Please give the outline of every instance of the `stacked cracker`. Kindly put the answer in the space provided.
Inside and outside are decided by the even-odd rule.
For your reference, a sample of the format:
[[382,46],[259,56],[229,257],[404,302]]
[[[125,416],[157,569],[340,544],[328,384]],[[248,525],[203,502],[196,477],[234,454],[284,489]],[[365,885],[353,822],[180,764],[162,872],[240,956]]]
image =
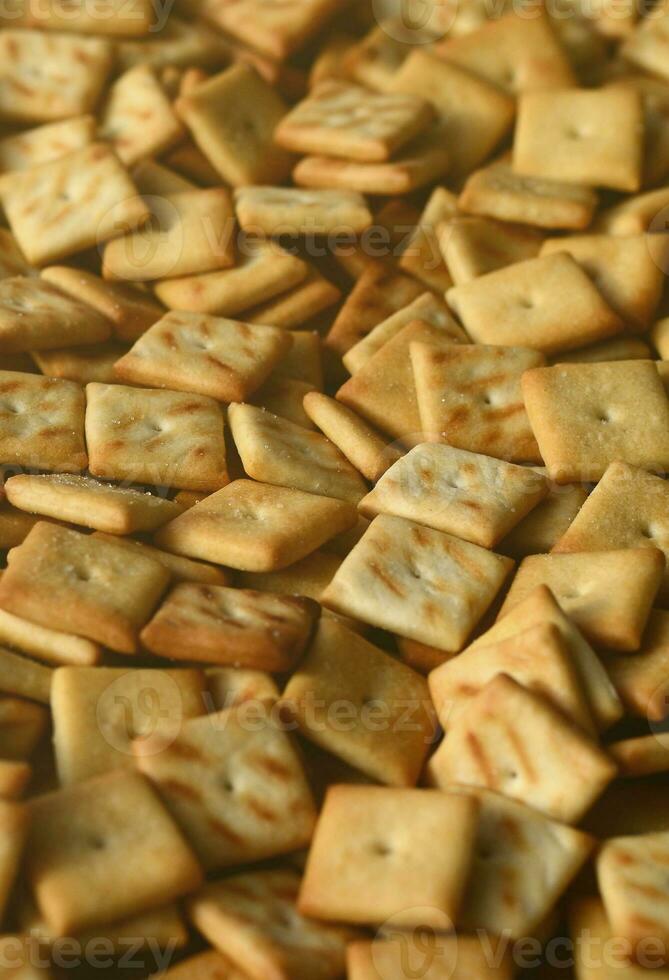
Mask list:
[[61,976],[63,938],[75,943],[90,978],[90,943],[105,943],[93,975],[121,977],[130,945],[142,961],[132,974],[176,980],[472,980],[522,976],[529,940],[540,963],[532,975],[553,976],[555,939],[570,936],[577,980],[669,978],[669,737],[663,731],[669,688],[669,399],[669,305],[666,291],[669,160],[669,6],[661,0],[643,17],[632,3],[570,2],[566,19],[536,4],[425,4],[420,23],[374,20],[375,4],[314,0],[204,0],[162,20],[148,0],[67,7],[21,0],[0,16],[0,454],[4,477],[0,515],[0,827],[0,973],[21,980]]

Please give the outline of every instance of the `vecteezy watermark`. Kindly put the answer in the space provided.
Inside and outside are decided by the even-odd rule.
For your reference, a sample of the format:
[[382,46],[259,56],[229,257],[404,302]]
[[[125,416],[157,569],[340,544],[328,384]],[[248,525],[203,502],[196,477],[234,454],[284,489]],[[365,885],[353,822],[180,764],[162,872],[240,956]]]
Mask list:
[[46,938],[35,928],[20,936],[7,936],[0,938],[0,971],[20,971],[29,967],[37,971],[48,970],[53,967],[63,971],[75,970],[79,971],[84,967],[94,970],[107,970],[114,966],[119,970],[161,972],[166,970],[171,964],[180,941],[176,936],[161,941],[152,936],[116,935],[112,938],[113,929],[106,935],[91,935],[85,938],[69,937]]
[[83,25],[95,25],[96,33],[116,35],[120,33],[131,39],[134,35],[141,38],[148,34],[160,33],[166,26],[174,4],[174,0],[0,0],[0,20],[7,24],[26,25],[33,28],[46,27],[77,30]]

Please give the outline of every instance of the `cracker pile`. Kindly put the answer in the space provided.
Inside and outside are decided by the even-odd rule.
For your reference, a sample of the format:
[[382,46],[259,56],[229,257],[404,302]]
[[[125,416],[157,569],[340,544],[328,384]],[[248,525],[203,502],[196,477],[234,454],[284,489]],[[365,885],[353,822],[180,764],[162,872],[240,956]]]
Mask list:
[[167,980],[504,980],[514,977],[641,980],[669,979],[669,347],[669,1],[429,0],[399,16],[372,0],[182,0],[172,9],[147,0],[12,0],[0,10],[0,719],[0,979],[161,977]]

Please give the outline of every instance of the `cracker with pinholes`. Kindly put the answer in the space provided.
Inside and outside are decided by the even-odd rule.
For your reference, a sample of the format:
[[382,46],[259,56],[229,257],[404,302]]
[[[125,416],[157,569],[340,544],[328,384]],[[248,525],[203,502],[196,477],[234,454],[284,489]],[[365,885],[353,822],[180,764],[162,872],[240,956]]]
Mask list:
[[183,137],[184,131],[153,71],[148,66],[140,65],[127,71],[116,80],[110,90],[102,113],[99,136],[111,144],[121,161],[128,167],[147,157],[159,156]]
[[94,109],[111,68],[113,51],[111,44],[105,40],[23,30],[3,30],[0,39],[0,118],[18,122],[48,122],[88,113]]
[[513,152],[513,168],[516,173],[526,176],[563,180],[588,186],[601,186],[621,191],[634,192],[641,188],[643,160],[643,106],[639,92],[620,86],[610,86],[602,89],[563,89],[555,91],[522,93],[519,102]]
[[83,386],[91,382],[111,384],[119,380],[113,366],[127,351],[128,347],[109,340],[100,344],[36,351],[31,351],[31,357],[43,375],[52,378],[60,378],[76,382]]
[[124,283],[108,282],[85,270],[66,266],[51,266],[42,270],[41,278],[52,284],[65,293],[86,304],[111,321],[115,335],[119,341],[132,342],[140,336],[163,315],[164,309],[151,295]]
[[323,604],[337,612],[448,651],[460,650],[502,586],[513,564],[510,560],[447,534],[401,518],[381,515],[372,522],[360,541],[347,556],[322,596]]
[[159,752],[145,749],[141,741],[133,743],[136,765],[152,782],[206,869],[213,870],[237,866],[287,853],[309,844],[317,814],[300,760],[288,734],[269,718],[269,705],[258,704],[255,721],[249,725],[249,713],[243,704],[219,713],[185,721],[174,739]]
[[220,405],[208,396],[183,392],[90,383],[87,387],[86,431],[90,472],[96,477],[195,490],[216,490],[228,482],[224,433],[224,418]]
[[[595,742],[563,715],[553,703],[523,686],[502,672],[492,679],[449,723],[446,737],[428,764],[430,779],[445,791],[453,784],[472,785],[502,793],[562,822],[575,823],[581,818],[617,773],[616,765]],[[563,765],[567,757],[570,765]]]
[[[476,831],[478,806],[473,799],[425,789],[338,785],[329,789],[312,844],[299,896],[298,909],[304,914],[320,919],[375,925],[391,919],[394,927],[418,927],[448,931],[453,928],[469,874]],[[449,847],[446,842],[458,840],[458,848]],[[356,827],[356,834],[350,834],[349,827]]]
[[[485,931],[493,935],[507,935],[514,939],[533,935],[585,863],[595,842],[588,834],[555,821],[519,802],[485,789],[454,787],[449,792],[464,794],[476,800],[480,806],[472,869],[458,919],[458,926],[465,932]],[[537,875],[538,861],[543,874]]]
[[322,28],[338,10],[337,0],[288,0],[276,6],[257,0],[208,0],[202,11],[204,17],[244,44],[256,49],[273,60],[282,61],[300,48]]
[[0,139],[0,171],[5,172],[26,170],[38,164],[47,162],[91,144],[95,140],[96,126],[95,118],[89,114],[45,125]]
[[361,233],[373,223],[372,215],[362,195],[351,191],[333,190],[309,190],[268,186],[255,186],[237,189],[235,196],[236,213],[241,227],[247,231],[273,236],[285,234],[295,235],[316,236],[345,232],[353,234]]
[[358,517],[354,505],[344,501],[246,480],[236,480],[199,503],[160,530],[155,539],[160,546],[179,554],[211,561],[247,571],[268,572],[283,568],[300,560],[337,534],[354,526]]
[[71,935],[162,905],[197,888],[202,879],[201,867],[147,781],[137,773],[117,770],[88,781],[40,796],[30,803],[31,821],[27,850],[28,857],[27,874],[40,912],[53,936]]
[[548,493],[548,484],[544,477],[530,469],[444,445],[424,443],[415,447],[387,470],[373,489],[358,505],[361,513],[369,517],[384,513],[406,518],[449,533],[490,549]]
[[597,205],[597,194],[590,188],[556,179],[522,176],[515,173],[504,158],[474,172],[467,179],[458,199],[458,207],[463,212],[485,216],[503,221],[522,223],[539,228],[554,229],[584,229],[590,224]]
[[387,443],[385,439],[354,412],[343,404],[319,392],[313,391],[305,395],[303,401],[304,409],[310,419],[368,481],[375,482],[385,470],[401,456],[401,450]]
[[459,215],[451,220],[441,224],[438,230],[438,243],[454,283],[460,286],[496,270],[535,257],[541,248],[542,236],[534,229],[498,221],[483,217]]
[[492,963],[480,937],[413,933],[406,934],[394,932],[393,927],[387,937],[351,943],[347,949],[347,975],[350,980],[402,980],[416,972],[425,980],[440,980],[447,977],[451,980],[466,980],[474,976],[479,980],[512,980],[514,973],[511,955],[507,950]]
[[9,694],[49,704],[53,671],[48,667],[1,647],[0,648],[0,689],[3,694]]
[[464,331],[454,318],[444,300],[432,292],[424,292],[380,321],[363,337],[344,353],[342,360],[349,373],[353,375],[365,365],[369,359],[398,334],[403,328],[416,319],[448,332],[454,342],[467,342],[467,337]]
[[0,228],[0,280],[11,277],[34,275],[35,273],[23,255],[16,240],[10,231],[5,228]]
[[226,188],[209,188],[154,198],[149,201],[151,220],[144,226],[127,235],[122,235],[107,243],[104,250],[102,271],[105,279],[137,282],[202,274],[234,265],[233,210],[230,196]]
[[0,455],[5,463],[58,472],[78,472],[85,468],[88,460],[84,440],[84,417],[85,401],[83,389],[73,382],[10,371],[0,371]]
[[317,153],[364,162],[383,162],[389,160],[402,147],[427,128],[434,118],[434,112],[427,101],[419,96],[401,93],[396,94],[372,92],[361,87],[335,80],[328,80],[321,83],[301,102],[280,121],[275,133],[276,142],[287,150],[306,154]]
[[595,481],[601,478],[611,462],[620,458],[631,465],[659,472],[669,471],[669,401],[654,363],[650,361],[624,361],[603,363],[565,364],[528,370],[522,378],[522,390],[528,415],[550,478],[560,483]]
[[276,243],[260,240],[253,242],[246,241],[240,244],[240,259],[235,267],[205,274],[165,280],[155,284],[156,295],[168,308],[230,317],[271,299],[303,281],[307,275],[309,267],[302,259],[280,248]]
[[107,340],[111,333],[112,325],[106,318],[83,303],[63,293],[54,286],[35,277],[18,276],[0,280],[0,353],[9,353],[73,346],[89,343],[93,344]]
[[179,116],[190,131],[196,143],[225,182],[235,187],[252,184],[281,183],[290,171],[290,156],[274,143],[273,136],[276,127],[286,112],[286,106],[281,97],[250,65],[238,63],[211,78],[177,100],[176,109]]
[[129,534],[154,531],[181,513],[182,508],[171,500],[131,488],[105,484],[86,476],[69,474],[19,475],[10,478],[5,485],[8,500],[14,506],[22,510],[114,534]]
[[0,186],[0,198],[11,228],[23,252],[32,264],[43,265],[79,252],[135,228],[149,217],[149,208],[139,196],[129,176],[111,149],[103,143],[95,143],[57,159],[6,176]]
[[[568,252],[589,275],[606,301],[631,330],[642,332],[647,329],[662,297],[669,254],[669,241],[665,235],[651,241],[646,235],[618,237],[596,234],[549,239],[542,245],[541,256],[550,255],[556,252]],[[590,343],[586,334],[583,338],[584,343]]]
[[420,427],[424,441],[446,442],[454,447],[517,463],[541,461],[541,455],[526,412],[521,387],[521,378],[524,372],[545,363],[544,354],[527,348],[478,345],[454,345],[437,349],[433,342],[425,343],[418,336],[409,346],[414,378]]
[[457,210],[457,199],[451,192],[442,187],[437,187],[431,194],[419,219],[404,245],[398,264],[401,269],[413,275],[429,288],[441,293],[453,285],[450,270],[444,260],[439,247],[437,231],[441,223],[453,217]]
[[417,46],[409,55],[395,74],[389,87],[393,93],[409,93],[424,98],[433,105],[437,116],[436,128],[450,153],[449,175],[462,178],[486,159],[511,127],[515,112],[513,99],[493,85]]
[[205,713],[205,679],[201,670],[132,669],[107,667],[63,667],[54,672],[51,696],[54,730],[54,748],[59,779],[62,785],[83,782],[95,776],[120,767],[134,768],[131,747],[133,740],[143,743],[147,752],[159,752],[179,734],[186,720]]
[[15,615],[3,609],[0,613],[0,642],[31,657],[54,666],[67,665],[89,666],[95,664],[100,660],[102,653],[100,646],[89,639],[38,624]]
[[213,585],[229,585],[229,575],[224,569],[161,550],[145,542],[130,537],[120,538],[96,530],[91,537],[109,541],[119,546],[125,547],[131,552],[140,552],[156,560],[168,570],[173,584],[182,582],[197,583]]
[[310,431],[285,419],[251,405],[237,403],[229,406],[228,417],[230,428],[245,471],[251,477],[262,482],[289,487],[357,503],[365,494],[367,488],[361,476],[332,442],[320,433]]
[[301,880],[295,870],[278,868],[238,874],[207,885],[190,899],[187,906],[190,920],[212,945],[227,952],[245,977],[261,980],[271,977],[275,980],[337,980],[344,972],[346,943],[358,935],[352,929],[315,921],[299,914],[296,905]]
[[177,660],[191,660],[272,672],[280,672],[292,669],[305,648],[320,610],[313,600],[298,596],[276,596],[264,592],[192,583],[183,583],[176,586],[141,633],[142,644],[152,653]]
[[527,347],[551,354],[597,341],[622,332],[625,323],[605,301],[586,273],[570,255],[560,252],[507,266],[448,290],[447,301],[463,322],[468,334],[476,343]]
[[109,541],[99,539],[42,521],[33,528],[24,542],[13,552],[11,564],[0,579],[0,608],[41,625],[83,636],[125,653],[136,652],[138,631],[149,619],[169,581],[169,572],[158,561],[139,553],[133,555]]
[[164,387],[206,395],[225,402],[244,401],[265,381],[279,360],[291,347],[291,334],[272,326],[254,325],[239,321],[203,314],[174,311],[165,315],[137,340],[133,347],[114,366],[119,379],[129,382]]
[[[281,708],[305,737],[375,780],[395,786],[413,786],[417,781],[435,729],[435,724],[426,683],[420,676],[334,619],[322,618],[310,648],[288,683],[282,697]],[[354,717],[342,727],[335,718],[336,706],[346,702],[352,705]]]
[[296,285],[268,300],[245,311],[244,315],[248,323],[267,324],[290,330],[301,327],[320,314],[334,306],[340,299],[342,294],[339,288],[314,268],[309,268],[305,277]]
[[[554,552],[579,552],[612,550],[642,546],[660,548],[667,557],[669,553],[669,487],[665,480],[621,461],[615,461],[610,464],[600,481],[583,505],[573,521],[553,547]],[[664,605],[669,597],[669,574],[665,571],[663,582],[657,599]]]
[[664,554],[653,546],[618,550],[563,554],[535,555],[525,558],[521,563],[499,614],[500,620],[541,584],[549,587],[564,610],[573,620],[575,624],[594,645],[622,652],[633,652],[639,649],[650,611],[666,571]]
[[641,646],[634,656],[620,656],[609,658],[606,664],[609,675],[628,712],[635,717],[646,718],[653,722],[662,721],[669,712],[669,613],[663,610],[652,610]]
[[0,843],[0,915],[4,918],[5,913],[9,906],[10,897],[18,872],[26,842],[30,815],[28,808],[22,804],[0,800],[0,828],[1,832]]

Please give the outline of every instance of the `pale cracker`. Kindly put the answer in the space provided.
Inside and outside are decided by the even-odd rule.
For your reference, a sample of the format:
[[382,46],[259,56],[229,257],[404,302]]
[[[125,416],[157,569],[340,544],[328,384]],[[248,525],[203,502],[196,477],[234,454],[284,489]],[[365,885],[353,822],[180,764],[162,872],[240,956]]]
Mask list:
[[525,409],[521,387],[521,377],[528,369],[544,363],[544,356],[538,351],[522,348],[476,345],[455,345],[438,350],[433,343],[414,343],[409,344],[423,441],[443,441],[455,447],[514,462],[541,462],[541,456]]
[[248,324],[244,322],[203,314],[173,311],[165,315],[137,340],[133,347],[115,364],[118,379],[136,384],[145,384],[207,395],[223,402],[244,401],[261,386],[279,360],[291,347],[291,335],[277,327]]
[[662,552],[652,546],[619,550],[564,554],[535,555],[526,557],[520,565],[499,614],[501,619],[542,583],[549,587],[564,610],[574,623],[595,646],[622,652],[634,652],[640,648],[644,629],[654,600],[664,576],[665,560]]
[[213,663],[241,668],[277,672],[291,670],[303,653],[320,610],[314,600],[296,596],[276,596],[262,592],[187,582],[176,586],[141,633],[142,645],[154,654],[175,660]]
[[302,281],[267,301],[254,306],[244,312],[245,319],[251,323],[271,325],[291,330],[304,325],[336,304],[341,297],[341,289],[311,266]]
[[202,9],[203,16],[236,39],[274,60],[280,62],[299,49],[325,26],[337,11],[337,0],[289,0],[278,5],[264,3],[260,0],[207,0]]
[[160,196],[173,194],[196,189],[197,185],[190,180],[163,164],[150,159],[143,159],[132,170],[132,177],[140,193],[144,196]]
[[4,228],[0,228],[0,280],[19,275],[23,276],[35,274],[31,267],[23,255],[14,237],[8,229]]
[[128,39],[116,42],[116,58],[118,70],[124,71],[138,64],[146,64],[158,70],[168,67],[185,68],[196,66],[207,68],[220,69],[228,60],[230,55],[229,44],[199,21],[190,21],[171,13],[161,30],[153,32],[150,36],[137,40]]
[[669,7],[665,4],[660,3],[652,12],[652,16],[646,17],[624,43],[622,47],[622,52],[625,59],[641,70],[669,80],[669,72],[667,68],[667,54],[669,50]]
[[71,4],[64,0],[55,0],[47,5],[31,0],[19,0],[12,6],[10,21],[13,26],[43,31],[59,31],[81,35],[101,35],[111,37],[145,37],[155,26],[157,12],[149,0],[99,0],[93,5],[82,2]]
[[448,651],[460,650],[501,587],[512,566],[511,561],[470,543],[401,518],[381,515],[372,522],[360,541],[345,559],[322,596],[322,603],[337,612]]
[[586,273],[569,253],[559,252],[513,264],[452,288],[447,292],[447,301],[461,319],[468,334],[477,343],[527,347],[551,354],[597,341],[623,331],[623,321],[605,301]]
[[319,432],[311,432],[296,424],[251,405],[235,403],[229,406],[228,417],[230,428],[246,474],[259,481],[349,501],[356,504],[365,494],[367,489],[362,477],[335,445]]
[[632,945],[630,959],[636,959],[637,951],[642,952],[642,943],[650,939],[666,949],[669,938],[669,900],[666,890],[666,867],[669,860],[669,832],[612,838],[604,843],[597,857],[597,876],[600,891],[613,934]]
[[522,388],[528,415],[550,478],[562,483],[601,479],[610,462],[620,458],[632,465],[661,472],[669,470],[669,401],[654,364],[648,360],[586,364],[567,364],[530,369],[522,377]]
[[538,254],[542,241],[541,235],[534,229],[480,217],[460,215],[442,224],[438,228],[438,243],[454,284],[460,286],[488,273],[507,266],[533,258]]
[[170,573],[172,583],[186,582],[216,585],[229,585],[229,575],[224,569],[161,550],[145,542],[130,538],[118,538],[96,530],[92,537],[107,539],[118,545],[126,547],[130,550],[143,552],[166,567]]
[[196,490],[215,490],[228,483],[224,434],[224,417],[220,406],[212,399],[203,395],[172,391],[90,383],[87,387],[86,434],[89,452],[89,467],[92,475],[106,479],[122,480]]
[[249,571],[268,572],[288,566],[309,554],[334,535],[353,526],[357,516],[355,508],[349,503],[285,488],[279,488],[246,480],[237,480],[194,506],[158,532],[156,542],[167,550]]
[[[573,897],[569,907],[569,926],[573,944],[576,974],[580,980],[644,980],[650,971],[640,967],[630,961],[630,956],[633,952],[632,945],[613,933],[605,908],[599,896],[580,896]],[[669,969],[658,966],[657,943],[652,939],[644,954],[653,965],[652,972],[656,980],[669,980]],[[605,955],[593,955],[592,950],[598,948],[607,951]]]
[[130,534],[153,531],[181,513],[179,505],[170,500],[134,489],[102,483],[87,476],[62,474],[34,475],[24,474],[11,477],[5,484],[7,498],[12,505],[22,510],[114,534]]
[[208,187],[216,187],[221,185],[222,181],[221,176],[195,142],[187,138],[165,154],[163,160],[168,166],[197,186]]
[[207,707],[214,711],[219,711],[251,701],[277,701],[279,697],[279,689],[273,677],[265,671],[232,667],[224,667],[216,666],[205,669],[208,702]]
[[546,553],[550,551],[575,518],[588,495],[586,489],[578,484],[568,484],[560,486],[551,483],[548,495],[526,516],[509,533],[499,544],[499,551],[516,559],[520,559],[532,554]]
[[101,657],[101,647],[91,640],[34,623],[8,612],[3,609],[0,613],[0,642],[12,648],[48,664],[56,666],[67,664],[83,666],[96,664]]
[[[316,829],[300,891],[298,907],[303,914],[327,920],[380,925],[390,918],[394,927],[422,927],[448,931],[453,928],[469,873],[476,830],[478,807],[474,800],[431,790],[366,786],[339,785],[330,788]],[[439,842],[455,839],[459,842],[458,848],[440,847]],[[347,831],[350,826],[357,827],[354,836]]]
[[314,390],[314,386],[308,382],[277,376],[271,376],[254,394],[251,399],[252,403],[268,412],[307,430],[315,428],[304,410],[303,403],[304,397]]
[[653,734],[624,739],[608,744],[607,750],[617,765],[622,776],[629,777],[638,777],[667,772],[669,768],[669,733],[663,732],[658,732]]
[[450,271],[442,256],[437,239],[437,232],[440,224],[454,216],[457,210],[457,199],[453,193],[442,187],[437,187],[431,194],[415,227],[405,242],[398,264],[399,268],[419,279],[428,288],[440,294],[453,284]]
[[107,540],[98,539],[42,521],[33,528],[26,539],[13,554],[11,562],[0,580],[0,608],[53,629],[59,629],[95,640],[121,652],[132,653],[137,649],[137,632],[148,620],[169,580],[169,572],[156,561],[138,552],[131,556],[128,551]]
[[53,671],[44,665],[12,652],[0,646],[0,689],[2,693],[26,698],[47,704],[49,703]]
[[246,231],[270,236],[299,235],[309,237],[343,233],[360,234],[373,223],[372,215],[362,195],[351,191],[333,190],[309,190],[268,186],[240,187],[235,193],[235,209],[241,227]]
[[290,168],[290,156],[272,142],[275,128],[286,111],[286,106],[279,94],[248,65],[240,63],[232,66],[177,100],[176,109],[181,119],[189,129],[196,143],[226,183],[235,186],[280,182],[287,176]]
[[652,356],[652,351],[648,344],[637,337],[628,335],[623,335],[557,355],[552,359],[552,363],[574,363],[637,360],[649,360]]
[[17,276],[0,280],[0,353],[11,353],[98,343],[107,340],[111,333],[112,325],[105,317],[76,299],[63,293],[53,285],[34,277]]
[[641,646],[634,656],[619,656],[607,659],[606,666],[610,677],[628,712],[635,717],[647,718],[650,722],[663,720],[669,712],[669,684],[667,680],[669,660],[669,613],[662,610],[653,610],[650,615]]
[[80,346],[31,352],[33,362],[45,376],[73,381],[83,386],[91,382],[110,384],[119,380],[113,366],[127,352],[128,347],[112,341],[88,346]]
[[121,161],[128,167],[147,157],[159,156],[182,138],[184,131],[152,69],[143,64],[128,70],[115,81],[108,94],[102,113],[98,136],[111,144]]
[[491,963],[480,937],[470,936],[439,936],[431,933],[402,935],[351,943],[347,949],[348,980],[405,980],[408,971],[419,971],[423,980],[441,980],[445,977],[455,980],[466,980],[474,975],[479,980],[513,980],[513,966],[510,953],[505,951],[496,963]]
[[129,176],[111,150],[105,144],[96,143],[57,159],[5,177],[0,185],[0,197],[11,228],[23,252],[32,264],[44,265],[76,253],[136,227],[149,217],[149,210],[138,194]]
[[548,493],[548,483],[541,475],[532,470],[444,445],[424,443],[415,447],[387,470],[373,489],[359,504],[360,512],[369,518],[384,513],[406,518],[449,533],[490,549]]
[[[282,716],[296,722],[299,730],[304,736],[375,780],[394,786],[412,786],[416,784],[434,732],[435,723],[426,683],[421,677],[332,618],[325,617],[319,624],[312,644],[284,690],[281,702]],[[334,717],[335,705],[348,701],[353,709],[351,723],[341,728]],[[375,711],[384,721],[378,727],[372,721]],[[412,717],[406,720],[407,706]]]
[[58,122],[47,124],[0,139],[0,172],[6,172],[29,169],[34,165],[50,161],[68,153],[82,148],[95,141],[96,123],[94,116],[84,115]]
[[[536,809],[554,819],[567,823],[577,822],[616,775],[616,766],[598,745],[570,722],[551,702],[527,689],[502,672],[489,682],[450,722],[445,739],[428,764],[429,775],[435,784],[446,791],[453,783],[473,785],[499,792]],[[565,757],[570,759],[569,767],[564,765]]]

